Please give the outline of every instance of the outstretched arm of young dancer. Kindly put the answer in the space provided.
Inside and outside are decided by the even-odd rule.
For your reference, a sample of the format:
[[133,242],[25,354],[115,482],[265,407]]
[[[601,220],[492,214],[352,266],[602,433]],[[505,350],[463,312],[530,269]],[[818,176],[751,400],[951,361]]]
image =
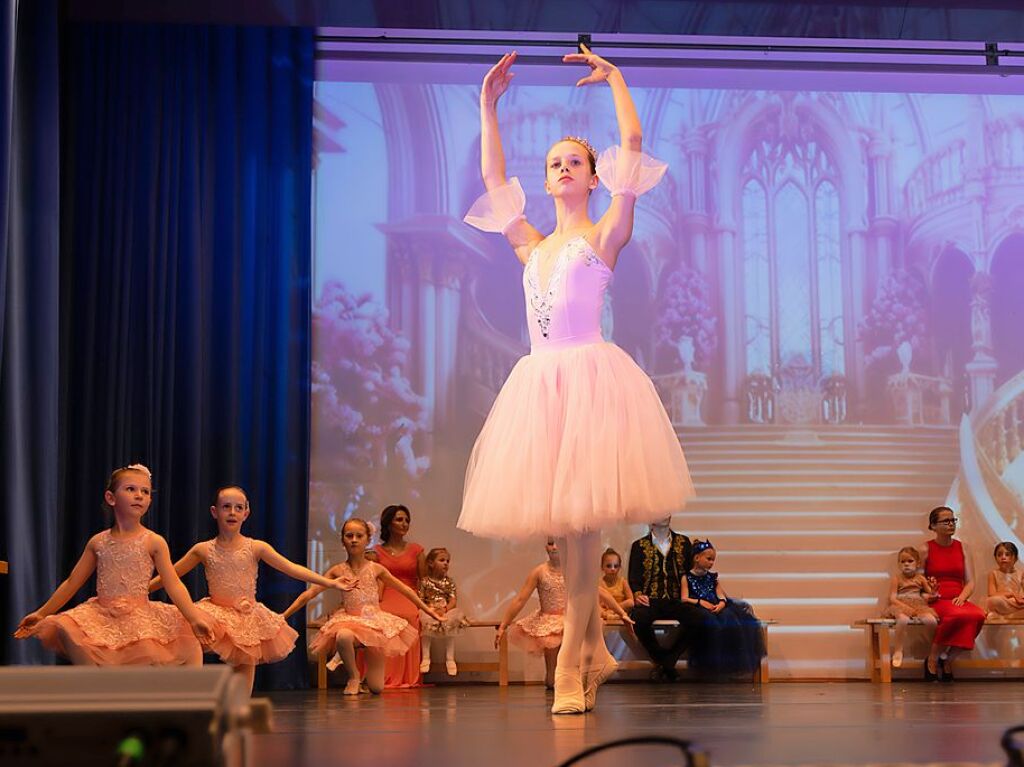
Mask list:
[[[577,82],[577,87],[607,81],[612,93],[620,137],[619,162],[630,163],[642,147],[642,130],[636,108],[621,72],[616,66],[581,45],[582,53],[568,54],[562,58],[565,63],[584,63],[591,68],[591,73]],[[619,253],[632,236],[635,201],[635,194],[625,193],[613,193],[611,204],[596,225],[591,236],[593,245],[598,254],[610,268],[614,268]]]
[[170,559],[169,550],[166,542],[161,536],[154,534],[150,536],[149,551],[158,573],[162,579],[165,590],[172,601],[192,627],[193,631],[201,641],[210,641],[213,637],[213,630],[209,621],[200,610],[196,608],[187,590],[176,573]]
[[444,619],[424,602],[415,591],[392,575],[386,568],[381,565],[371,563],[373,567],[377,568],[376,577],[386,586],[393,589],[398,592],[424,612],[435,620],[440,622]]
[[317,573],[288,559],[275,550],[270,544],[263,541],[254,541],[258,557],[268,565],[294,579],[326,588],[335,588],[341,590],[348,590],[355,584],[351,578],[340,577],[331,579]]
[[[322,585],[313,585],[308,588],[297,597],[293,602],[281,615],[286,619],[305,606],[310,601],[328,588]],[[323,578],[333,581],[339,580],[342,573],[340,565],[334,565],[325,572]]]
[[60,585],[49,599],[38,609],[22,618],[14,634],[15,638],[24,638],[30,635],[31,631],[39,621],[61,609],[67,602],[85,583],[95,570],[96,566],[96,557],[93,547],[95,536],[90,539],[78,561],[67,578]]
[[[180,578],[192,570],[203,561],[203,543],[197,543],[182,557],[173,565],[176,574]],[[149,586],[149,591],[153,592],[161,588],[163,584],[161,576],[157,575],[151,579]]]
[[497,648],[508,627],[516,618],[533,592],[537,588],[539,581],[540,568],[547,566],[541,565],[532,570],[520,590],[512,600],[496,630],[495,647]]
[[[482,84],[480,97],[481,139],[481,174],[486,189],[490,192],[508,185],[504,155],[497,118],[497,103],[508,88],[515,74],[510,71],[518,53],[512,52],[503,56],[488,72]],[[503,232],[521,262],[525,264],[532,249],[544,237],[521,216],[509,224]]]

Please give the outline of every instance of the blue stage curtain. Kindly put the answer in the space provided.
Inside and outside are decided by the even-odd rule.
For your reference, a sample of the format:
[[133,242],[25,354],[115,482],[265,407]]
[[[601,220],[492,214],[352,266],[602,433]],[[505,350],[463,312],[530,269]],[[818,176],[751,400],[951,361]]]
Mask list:
[[[105,527],[101,492],[110,469],[138,461],[154,470],[154,502],[145,523],[167,538],[174,559],[216,532],[209,511],[216,486],[237,483],[247,490],[253,511],[242,532],[269,542],[292,561],[306,562],[308,477],[311,278],[311,166],[313,38],[312,29],[69,24],[64,35],[62,110],[60,391],[64,473],[61,554],[63,573],[72,565],[90,535]],[[260,670],[256,685],[266,688],[304,687],[309,683],[301,630],[299,644],[288,660]],[[258,598],[280,612],[305,586],[262,566]],[[185,579],[196,594],[198,578]]]
[[24,663],[53,660],[36,642],[19,642],[10,637],[18,619],[41,604],[58,584],[56,521],[60,479],[58,453],[58,297],[59,273],[58,222],[59,179],[58,90],[58,0],[3,0],[0,4],[0,167],[5,184],[0,190],[0,342],[0,499],[4,523],[0,537],[0,559],[10,562],[10,575],[0,577],[1,632],[0,661]]

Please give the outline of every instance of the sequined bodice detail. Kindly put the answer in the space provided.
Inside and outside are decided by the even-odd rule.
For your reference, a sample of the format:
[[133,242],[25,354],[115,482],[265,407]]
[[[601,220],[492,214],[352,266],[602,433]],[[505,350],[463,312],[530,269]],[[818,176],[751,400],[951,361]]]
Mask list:
[[209,542],[205,564],[205,570],[211,599],[216,603],[224,605],[232,605],[245,598],[255,603],[258,562],[252,546],[252,539],[246,537],[242,544],[236,548],[230,549],[220,546],[216,539]]
[[686,576],[690,598],[702,600],[713,603],[717,603],[720,599],[717,595],[717,585],[718,577],[717,573],[708,571],[702,575],[696,575],[689,571]]
[[347,563],[343,565],[356,579],[356,584],[351,590],[341,592],[345,612],[355,615],[361,614],[366,607],[379,608],[379,600],[377,579],[373,573],[373,568],[368,562],[357,574]]
[[565,613],[567,599],[563,573],[559,571],[554,571],[549,567],[545,566],[541,571],[537,589],[540,604],[540,608],[543,613],[561,615]]
[[571,239],[563,245],[556,256],[547,283],[542,284],[537,249],[533,250],[525,267],[523,279],[531,347],[537,349],[553,343],[563,345],[577,343],[592,343],[601,340],[601,316],[605,294],[612,278],[612,273],[583,236]]
[[425,603],[432,606],[437,605],[446,605],[456,594],[456,588],[452,579],[446,576],[440,579],[427,576],[420,581],[420,595]]
[[100,602],[105,603],[113,600],[126,598],[148,600],[150,580],[154,570],[153,560],[147,550],[150,533],[148,530],[129,539],[116,539],[109,530],[103,533],[95,545],[95,552],[97,560],[97,595]]

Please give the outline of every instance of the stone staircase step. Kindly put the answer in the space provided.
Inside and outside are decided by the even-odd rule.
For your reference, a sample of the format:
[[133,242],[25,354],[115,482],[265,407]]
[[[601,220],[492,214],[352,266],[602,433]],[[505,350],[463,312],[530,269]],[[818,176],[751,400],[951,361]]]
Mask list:
[[[691,537],[709,538],[721,554],[742,554],[748,557],[751,550],[772,550],[811,551],[836,549],[849,550],[888,550],[895,552],[902,546],[919,544],[925,536],[920,529],[890,530],[866,532],[861,529],[812,530],[808,531],[767,529],[739,531],[719,528],[688,532]],[[826,571],[836,568],[821,568]]]
[[851,493],[845,497],[793,496],[766,496],[737,498],[712,494],[702,495],[698,477],[695,483],[698,496],[688,503],[680,518],[684,520],[687,513],[713,513],[719,510],[742,510],[754,508],[766,511],[800,511],[820,509],[824,506],[834,514],[852,512],[893,510],[898,511],[919,511],[923,520],[931,508],[945,500],[945,492],[899,497],[858,493]]
[[[781,573],[791,573],[837,571],[861,572],[866,571],[888,571],[891,562],[895,562],[895,555],[899,547],[849,549],[850,541],[844,541],[844,547],[795,550],[781,541],[779,549],[769,550],[763,547],[769,542],[763,542],[760,549],[724,551],[720,550],[716,567],[722,578],[730,578],[739,574],[764,572],[768,566]],[[924,539],[922,534],[917,540]]]
[[685,531],[718,528],[741,530],[769,525],[776,530],[791,530],[798,531],[847,529],[854,525],[866,532],[885,531],[894,528],[908,530],[920,526],[923,534],[925,515],[921,510],[905,511],[844,511],[838,512],[825,508],[807,511],[751,510],[738,511],[727,509],[705,512],[695,511],[698,500],[679,517],[680,529]]
[[798,624],[849,625],[858,620],[879,614],[881,607],[878,597],[831,597],[827,598],[803,597],[766,597],[747,599],[758,617],[764,619],[773,619],[784,625]]
[[840,597],[863,598],[886,598],[890,580],[889,572],[824,572],[790,573],[769,572],[736,574],[722,570],[722,585],[731,597],[750,600],[769,597],[793,598]]
[[[843,498],[863,492],[866,488],[865,481],[850,481],[845,478],[828,481],[770,481],[756,482],[724,480],[717,482],[700,477],[694,483],[699,497],[729,497],[738,501],[750,497],[792,497]],[[867,487],[873,495],[889,498],[928,497],[941,490],[942,486],[933,480],[908,477],[905,481],[873,482]]]

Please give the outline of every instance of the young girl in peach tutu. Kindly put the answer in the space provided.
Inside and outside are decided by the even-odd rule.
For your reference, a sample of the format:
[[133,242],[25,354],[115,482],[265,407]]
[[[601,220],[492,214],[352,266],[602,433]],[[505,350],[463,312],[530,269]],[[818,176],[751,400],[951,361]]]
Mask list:
[[997,567],[989,572],[986,605],[987,617],[991,620],[1024,619],[1024,588],[1020,571],[1017,570],[1018,550],[1013,542],[999,542],[993,552]]
[[[497,103],[511,83],[515,53],[507,54],[486,74],[480,94],[482,179],[488,192],[474,204],[464,220],[482,230],[502,233],[524,267],[523,282],[531,351],[513,367],[483,426],[468,463],[459,527],[477,535],[515,540],[541,534],[560,538],[566,602],[563,635],[554,676],[555,698],[551,710],[555,714],[581,713],[593,705],[598,686],[614,672],[617,664],[606,647],[597,597],[602,528],[623,523],[647,523],[680,511],[694,492],[679,440],[650,379],[625,352],[602,337],[600,320],[605,297],[619,254],[631,238],[636,198],[659,182],[667,166],[641,153],[642,129],[622,73],[612,64],[580,45],[581,52],[562,57],[564,62],[585,64],[592,71],[576,85],[606,83],[611,91],[621,142],[598,156],[587,140],[570,135],[552,145],[545,158],[545,191],[554,203],[555,227],[549,235],[542,234],[525,219],[525,195],[516,177],[508,180],[498,126]],[[589,197],[601,182],[612,196],[607,210],[594,222],[588,210]]]
[[436,621],[421,612],[420,619],[421,647],[421,673],[429,673],[431,662],[430,648],[433,639],[439,639],[445,647],[446,669],[449,676],[457,675],[457,666],[454,655],[454,639],[469,622],[464,613],[457,605],[457,595],[455,583],[448,575],[450,564],[450,553],[444,548],[433,548],[426,555],[427,574],[419,581],[419,595],[424,602],[432,607],[436,613],[442,617],[442,621]]
[[892,665],[898,669],[903,663],[905,633],[910,620],[916,618],[933,630],[939,620],[937,614],[930,604],[937,598],[926,577],[918,572],[921,565],[921,555],[915,547],[903,547],[898,553],[898,572],[892,575],[890,583],[889,604],[882,616],[896,619]]
[[[245,677],[251,691],[256,665],[277,662],[292,652],[298,634],[285,621],[283,617],[256,600],[257,565],[261,561],[298,580],[341,589],[344,584],[326,578],[283,557],[268,543],[243,536],[240,528],[251,512],[246,493],[238,486],[229,486],[218,489],[210,512],[218,526],[217,538],[195,544],[174,566],[177,576],[183,576],[200,564],[204,565],[210,596],[197,603],[197,607],[209,616],[213,629],[213,640],[206,644],[206,652],[213,652]],[[150,590],[161,588],[162,578],[158,576],[150,582]]]
[[[15,634],[16,638],[38,637],[48,649],[54,650],[78,665],[201,665],[203,653],[197,636],[204,640],[212,638],[211,620],[195,606],[173,568],[165,540],[140,524],[152,501],[151,473],[145,466],[135,464],[112,472],[103,499],[113,512],[114,525],[92,537],[72,572],[42,607],[22,619]],[[69,610],[54,615],[84,584],[95,570],[97,574],[97,596]],[[175,606],[148,600],[148,586],[154,567],[167,583],[167,591]]]
[[[366,559],[366,547],[371,536],[369,524],[362,519],[350,518],[342,527],[342,540],[348,557],[347,562],[330,567],[323,576],[328,579],[339,579],[343,585],[343,605],[328,618],[309,647],[313,653],[339,654],[350,676],[344,689],[344,695],[359,695],[362,681],[356,666],[355,651],[357,647],[365,647],[366,667],[366,686],[371,693],[378,694],[384,689],[384,658],[404,655],[417,639],[417,632],[407,621],[380,609],[379,592],[381,584],[396,590],[436,622],[442,620],[414,591],[396,578],[385,567]],[[324,590],[325,586],[318,585],[309,588],[292,603],[283,615],[287,618]]]
[[[598,587],[608,594],[627,614],[634,605],[634,596],[627,580],[622,575],[621,557],[615,549],[607,548],[603,554],[601,560],[602,577]],[[603,605],[601,611],[602,620],[606,622],[620,622],[619,615],[614,611]]]
[[[566,603],[566,592],[558,545],[553,538],[548,538],[546,544],[548,561],[534,568],[506,611],[497,630],[495,641],[496,648],[507,630],[512,643],[533,654],[543,654],[545,661],[545,684],[548,689],[554,688],[557,655],[563,640]],[[633,624],[628,615],[610,595],[599,591],[599,600],[603,606],[628,624]],[[512,623],[534,591],[536,591],[540,605],[538,610],[518,621]]]

